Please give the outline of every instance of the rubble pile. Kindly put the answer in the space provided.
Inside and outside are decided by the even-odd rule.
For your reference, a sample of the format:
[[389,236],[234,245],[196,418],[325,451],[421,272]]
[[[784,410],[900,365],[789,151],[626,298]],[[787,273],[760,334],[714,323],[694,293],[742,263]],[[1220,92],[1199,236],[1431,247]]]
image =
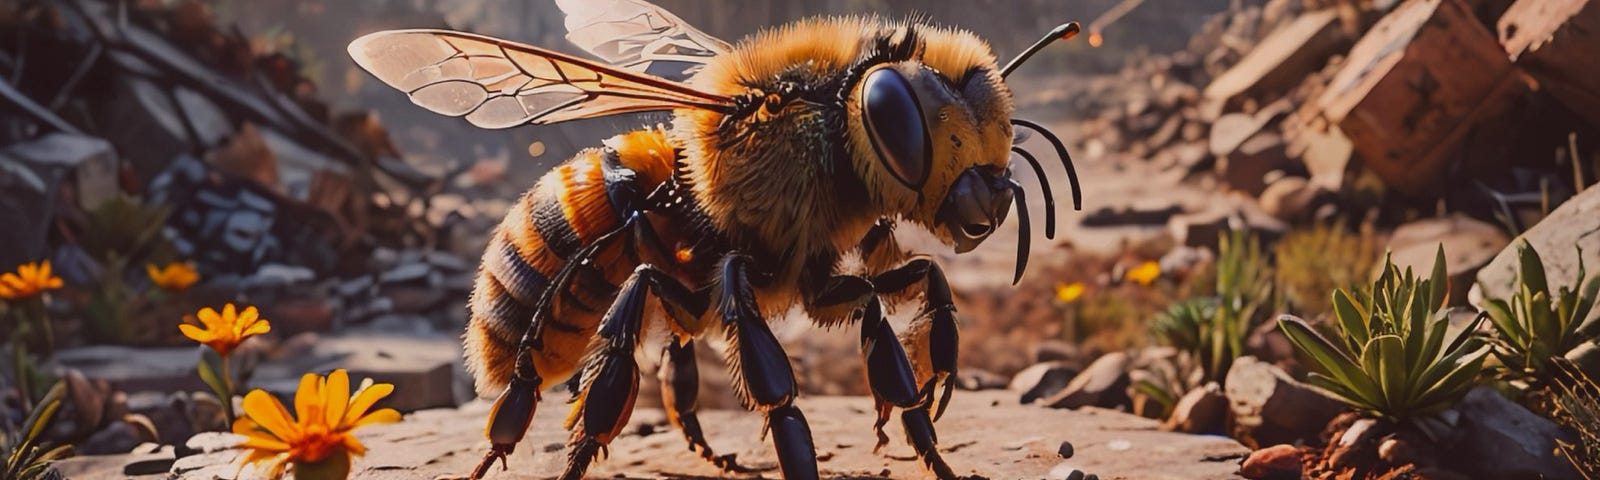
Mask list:
[[[1147,163],[1181,180],[1208,188],[1215,185],[1253,199],[1259,210],[1285,223],[1339,217],[1358,219],[1377,206],[1432,207],[1436,199],[1481,218],[1509,217],[1521,229],[1540,212],[1540,200],[1553,204],[1572,195],[1596,164],[1596,86],[1593,62],[1577,59],[1600,46],[1592,26],[1600,20],[1600,5],[1586,1],[1433,0],[1429,1],[1328,1],[1274,0],[1214,16],[1183,51],[1134,58],[1118,76],[1093,80],[1059,106],[1090,116],[1077,130],[1083,153]],[[1168,220],[1180,241],[1192,222],[1180,215],[1139,215],[1146,212],[1102,211],[1088,217],[1086,227]],[[1259,230],[1275,230],[1273,222],[1250,221]]]
[[471,264],[449,252],[449,239],[429,217],[430,199],[446,181],[408,166],[372,113],[334,111],[319,98],[296,58],[252,44],[252,39],[215,21],[205,2],[114,2],[92,0],[0,4],[0,104],[0,208],[0,222],[6,223],[0,265],[51,258],[72,285],[90,283],[104,271],[104,259],[84,253],[85,236],[98,232],[91,213],[119,197],[161,214],[161,246],[117,253],[131,261],[126,280],[139,284],[144,262],[189,261],[198,267],[204,291],[261,304],[278,324],[295,331],[325,331],[337,322],[363,322],[385,314],[425,315],[445,330],[463,320],[459,301],[470,287]]

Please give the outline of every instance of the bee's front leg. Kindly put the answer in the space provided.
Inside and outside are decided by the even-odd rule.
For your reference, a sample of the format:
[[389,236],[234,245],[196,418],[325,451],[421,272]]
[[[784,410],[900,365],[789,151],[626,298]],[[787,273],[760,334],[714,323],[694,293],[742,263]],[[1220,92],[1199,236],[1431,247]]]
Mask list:
[[914,357],[927,365],[918,365],[920,372],[927,377],[924,388],[937,397],[936,408],[932,417],[935,421],[942,416],[953,393],[959,349],[959,333],[952,293],[941,267],[930,259],[916,258],[902,266],[875,276],[873,282],[880,294],[892,294],[906,289],[924,280],[924,309],[912,325],[907,340]]

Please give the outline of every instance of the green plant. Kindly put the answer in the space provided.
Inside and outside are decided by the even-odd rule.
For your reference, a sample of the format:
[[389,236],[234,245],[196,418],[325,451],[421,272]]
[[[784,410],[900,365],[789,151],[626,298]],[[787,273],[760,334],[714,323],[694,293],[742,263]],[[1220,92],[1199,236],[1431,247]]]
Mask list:
[[1233,361],[1243,354],[1246,337],[1262,319],[1262,306],[1269,302],[1272,294],[1271,269],[1262,253],[1257,239],[1243,231],[1229,231],[1220,238],[1218,261],[1216,267],[1216,297],[1195,297],[1176,304],[1154,318],[1152,329],[1158,338],[1194,358],[1203,373],[1203,380],[1222,383]]
[[173,247],[161,232],[168,214],[167,208],[146,206],[139,199],[119,194],[89,211],[79,242],[84,251],[101,264],[103,271],[82,308],[89,325],[86,333],[94,342],[125,343],[147,326],[132,326],[129,320],[134,312],[149,305],[148,298],[127,285],[129,265],[138,265],[139,260],[158,260],[171,258]]
[[1336,224],[1319,224],[1310,229],[1290,231],[1274,248],[1276,266],[1274,274],[1281,310],[1314,319],[1326,318],[1331,312],[1326,296],[1337,288],[1354,289],[1367,282],[1371,271],[1370,267],[1380,258],[1381,248],[1370,225],[1364,225],[1355,231]]
[[7,432],[0,440],[0,446],[6,453],[5,463],[0,471],[0,478],[11,480],[41,480],[60,477],[59,473],[50,468],[51,463],[71,454],[71,448],[68,444],[48,449],[40,437],[61,406],[66,392],[65,382],[59,382],[46,395],[44,399],[31,410],[25,423],[18,428]]
[[1588,319],[1600,288],[1600,275],[1585,282],[1586,275],[1580,248],[1577,277],[1571,287],[1563,286],[1553,296],[1548,284],[1542,259],[1530,243],[1524,240],[1517,247],[1519,266],[1515,291],[1509,301],[1497,298],[1484,301],[1485,309],[1497,333],[1495,354],[1506,366],[1510,374],[1538,380],[1549,380],[1550,359],[1567,353],[1595,335],[1596,319]]
[[1337,334],[1332,342],[1299,317],[1283,315],[1278,324],[1314,370],[1308,379],[1359,410],[1384,418],[1416,420],[1450,406],[1472,387],[1488,353],[1484,342],[1474,334],[1482,314],[1463,330],[1450,334],[1448,316],[1443,310],[1446,294],[1446,263],[1441,245],[1430,278],[1417,279],[1409,268],[1403,273],[1386,257],[1384,271],[1368,292],[1335,291],[1333,297]]

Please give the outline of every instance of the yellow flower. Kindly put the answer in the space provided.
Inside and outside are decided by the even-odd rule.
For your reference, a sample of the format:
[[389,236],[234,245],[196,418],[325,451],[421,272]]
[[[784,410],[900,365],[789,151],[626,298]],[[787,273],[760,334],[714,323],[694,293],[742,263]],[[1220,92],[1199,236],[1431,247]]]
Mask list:
[[220,314],[210,307],[202,308],[197,314],[199,326],[189,323],[195,317],[186,317],[186,322],[179,325],[181,332],[187,337],[210,347],[225,357],[244,340],[250,337],[269,332],[270,324],[266,319],[260,318],[257,310],[253,305],[238,313],[233,303],[227,303]]
[[[351,434],[352,430],[367,424],[397,422],[401,414],[390,408],[369,411],[375,403],[392,393],[394,385],[365,381],[360,389],[352,396],[347,372],[340,368],[324,378],[311,372],[303,376],[295,396],[295,415],[291,415],[275,397],[260,389],[249,392],[243,400],[244,416],[235,421],[232,431],[247,438],[235,447],[250,450],[240,464],[241,470],[246,466],[264,467],[267,478],[278,478],[283,474],[287,463],[295,464],[297,478],[304,480],[306,472],[340,472],[332,477],[341,478],[348,474],[349,458],[366,453],[366,447]],[[342,462],[341,466],[321,462]]]
[[1055,288],[1056,297],[1060,302],[1069,304],[1074,302],[1080,298],[1085,291],[1085,287],[1083,283],[1079,282],[1075,282],[1070,284],[1066,284],[1058,283]]
[[154,284],[163,289],[176,292],[184,290],[198,281],[199,276],[193,264],[188,262],[181,263],[173,262],[162,268],[158,268],[152,264],[146,264],[147,274]]
[[50,261],[46,260],[38,263],[29,263],[18,266],[15,273],[7,272],[0,276],[0,298],[15,301],[35,296],[46,291],[60,288],[63,284],[61,278],[52,276]]
[[1150,286],[1161,274],[1161,269],[1158,263],[1154,261],[1147,261],[1139,266],[1127,272],[1125,276],[1128,280],[1134,281],[1142,286]]

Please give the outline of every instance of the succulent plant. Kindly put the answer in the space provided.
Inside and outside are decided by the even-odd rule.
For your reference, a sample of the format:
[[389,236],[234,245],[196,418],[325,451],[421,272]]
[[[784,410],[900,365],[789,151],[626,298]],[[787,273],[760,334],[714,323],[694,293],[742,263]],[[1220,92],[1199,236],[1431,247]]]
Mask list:
[[1331,340],[1300,318],[1288,315],[1281,317],[1278,324],[1314,370],[1308,379],[1357,409],[1379,417],[1395,419],[1415,419],[1449,408],[1473,386],[1488,353],[1485,342],[1473,332],[1484,319],[1481,314],[1463,329],[1452,333],[1444,307],[1447,289],[1446,264],[1441,245],[1430,278],[1418,279],[1409,268],[1403,272],[1386,257],[1382,275],[1367,292],[1334,291],[1333,298],[1337,334]]
[[1600,276],[1587,279],[1580,248],[1577,277],[1570,287],[1564,286],[1552,294],[1546,278],[1544,265],[1535,249],[1525,240],[1517,245],[1519,268],[1515,290],[1509,300],[1497,298],[1484,300],[1484,308],[1496,330],[1495,354],[1507,367],[1508,373],[1540,380],[1549,380],[1551,359],[1561,356],[1595,337],[1598,317],[1589,318],[1600,289]]
[[6,457],[3,465],[0,465],[0,478],[23,480],[42,480],[61,477],[51,466],[52,462],[70,455],[71,447],[66,445],[49,448],[42,444],[40,437],[44,432],[61,405],[66,390],[65,383],[58,383],[49,392],[41,402],[34,406],[24,424],[14,431],[8,432],[0,438],[0,448],[5,451]]

